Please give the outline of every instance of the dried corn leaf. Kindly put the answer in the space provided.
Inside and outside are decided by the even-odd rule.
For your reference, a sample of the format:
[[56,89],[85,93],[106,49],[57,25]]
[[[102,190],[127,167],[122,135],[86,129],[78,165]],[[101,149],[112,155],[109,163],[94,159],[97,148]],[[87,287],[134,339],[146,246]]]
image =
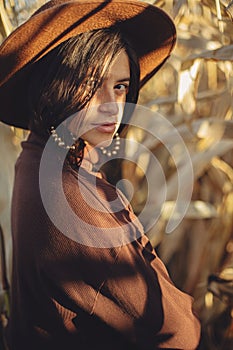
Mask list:
[[178,90],[178,97],[177,102],[179,103],[186,115],[192,115],[196,108],[196,99],[195,97],[197,92],[198,80],[198,76],[200,71],[201,61],[197,58],[193,63],[193,64],[188,70],[184,70],[180,73],[179,77]]
[[191,55],[186,59],[182,65],[182,70],[186,69],[193,65],[196,59],[214,60],[217,61],[232,61],[233,59],[233,44],[225,46],[223,46],[214,50],[207,50],[200,52],[197,54]]
[[[204,202],[199,200],[200,201],[191,201],[188,206],[187,210],[185,214],[185,218],[192,219],[204,219],[216,217],[218,216],[217,210],[216,209],[212,204]],[[168,221],[171,216],[172,215],[176,215],[178,216],[183,215],[176,210],[176,202],[174,201],[167,201],[163,204],[161,214],[163,219]]]
[[2,0],[0,0],[0,22],[2,25],[2,27],[0,27],[0,32],[2,32],[4,37],[9,35],[13,29],[13,27],[7,13],[4,5],[4,1]]
[[231,1],[227,0],[202,0],[204,5],[208,6],[208,7],[212,12],[213,14],[218,16],[219,17],[220,17],[218,13],[219,13],[219,10],[221,14],[221,18],[226,20],[227,19],[231,18],[228,7],[230,5]]

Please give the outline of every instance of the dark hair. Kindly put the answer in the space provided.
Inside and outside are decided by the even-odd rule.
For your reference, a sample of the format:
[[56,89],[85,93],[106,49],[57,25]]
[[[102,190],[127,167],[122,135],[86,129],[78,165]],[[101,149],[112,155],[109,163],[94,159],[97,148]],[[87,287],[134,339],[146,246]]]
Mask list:
[[[79,111],[86,106],[102,83],[114,58],[120,51],[124,49],[129,57],[130,67],[130,83],[126,101],[133,104],[137,103],[139,88],[139,76],[140,74],[138,60],[135,53],[126,40],[122,38],[121,33],[115,29],[105,28],[80,34],[67,40],[52,50],[35,64],[33,62],[30,77],[28,95],[28,105],[30,117],[30,123],[29,128],[37,133],[48,135],[51,126],[57,127],[67,118],[74,113]],[[128,121],[132,112],[131,108],[127,107],[125,110],[120,131]]]

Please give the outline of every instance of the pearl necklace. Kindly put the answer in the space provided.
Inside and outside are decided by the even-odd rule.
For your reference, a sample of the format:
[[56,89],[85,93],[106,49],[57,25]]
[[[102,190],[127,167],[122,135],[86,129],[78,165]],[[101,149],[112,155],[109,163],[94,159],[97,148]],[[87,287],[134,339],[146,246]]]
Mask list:
[[[100,147],[102,154],[107,156],[110,157],[117,154],[120,148],[120,137],[118,133],[116,133],[113,142],[114,142],[114,146],[112,150],[109,149],[104,147]],[[52,125],[51,128],[51,135],[53,139],[58,146],[64,149],[69,150],[75,150],[75,145],[66,145],[64,141],[58,135],[55,128]],[[76,139],[72,133],[70,133],[73,141],[74,141],[75,143]],[[110,148],[112,146],[111,144]]]
[[[56,144],[57,142],[58,146],[67,150],[71,150],[69,149],[75,150],[75,145],[66,145],[64,141],[59,137],[54,127],[52,125],[51,127],[51,135],[55,142]],[[74,141],[75,143],[76,139],[72,133],[70,133],[73,141]]]
[[109,157],[113,156],[111,155],[116,155],[118,152],[120,148],[120,137],[118,133],[115,134],[115,139],[112,141],[114,142],[114,146],[112,150],[109,149],[109,150],[104,147],[100,147],[100,149],[103,155],[105,155]]

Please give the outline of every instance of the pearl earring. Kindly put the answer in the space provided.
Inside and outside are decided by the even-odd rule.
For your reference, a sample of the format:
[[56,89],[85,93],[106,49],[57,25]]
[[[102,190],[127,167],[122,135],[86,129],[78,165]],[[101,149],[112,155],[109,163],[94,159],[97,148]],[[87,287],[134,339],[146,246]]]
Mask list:
[[[105,155],[109,157],[111,157],[113,155],[117,155],[117,154],[120,149],[120,137],[118,133],[116,133],[115,136],[115,138],[113,142],[114,142],[114,146],[112,150],[109,149],[109,150],[104,147],[100,147],[100,149],[103,155]],[[111,144],[110,148],[112,146]]]
[[[64,148],[62,149],[71,150],[69,149],[75,150],[75,145],[70,145],[70,146],[65,144],[65,143],[58,135],[55,128],[52,125],[51,128],[51,135],[55,142],[56,143],[57,143],[59,147]],[[73,135],[72,132],[71,135],[72,139],[75,143],[76,139]]]

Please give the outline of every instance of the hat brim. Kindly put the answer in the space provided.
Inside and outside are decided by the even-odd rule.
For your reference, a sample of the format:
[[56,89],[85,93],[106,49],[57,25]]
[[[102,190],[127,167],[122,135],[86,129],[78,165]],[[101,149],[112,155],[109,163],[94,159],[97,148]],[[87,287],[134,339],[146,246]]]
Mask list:
[[128,40],[138,56],[141,72],[140,80],[142,86],[149,80],[162,65],[170,55],[176,40],[176,31],[173,22],[167,14],[159,8],[143,2],[115,0],[109,1],[67,1],[55,0],[46,4],[41,8],[26,22],[15,30],[4,42],[0,48],[0,120],[10,125],[26,129],[28,128],[28,115],[26,105],[26,87],[31,64],[38,60],[62,42],[75,35],[95,29],[117,27]]

